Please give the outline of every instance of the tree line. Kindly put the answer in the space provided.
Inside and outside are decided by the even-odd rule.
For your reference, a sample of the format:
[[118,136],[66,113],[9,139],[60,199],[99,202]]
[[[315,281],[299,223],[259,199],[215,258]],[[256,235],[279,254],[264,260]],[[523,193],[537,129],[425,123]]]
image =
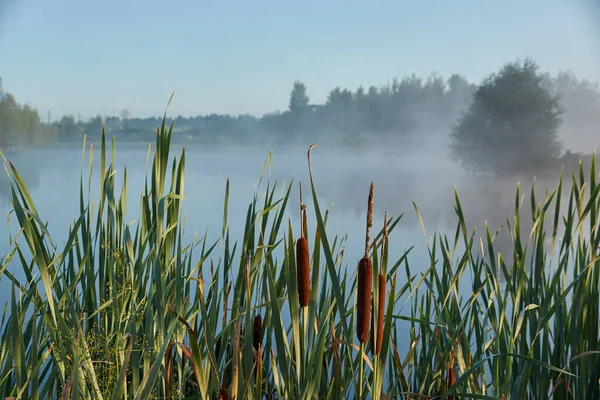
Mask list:
[[0,103],[0,148],[4,148],[9,147],[13,144],[24,142],[35,144],[52,141],[56,139],[56,134],[49,127],[42,124],[37,110],[26,104],[22,105],[18,103],[12,94],[6,94]]
[[[423,78],[413,74],[378,87],[350,89],[333,88],[323,104],[311,103],[307,86],[301,81],[294,82],[286,111],[269,113],[259,117],[247,115],[200,115],[192,117],[176,116],[174,137],[190,138],[206,143],[258,143],[266,139],[283,144],[311,139],[318,135],[320,139],[333,138],[341,145],[360,145],[375,139],[398,139],[448,138],[452,155],[464,168],[476,171],[505,171],[544,168],[548,162],[553,162],[575,144],[586,143],[586,148],[600,145],[595,126],[600,126],[600,97],[597,85],[568,72],[562,72],[554,76],[542,72],[533,60],[527,59],[506,64],[478,84],[470,82],[463,76],[455,74],[446,79],[438,75]],[[37,144],[59,141],[79,141],[84,134],[93,139],[99,137],[102,129],[122,140],[151,140],[160,121],[160,117],[130,118],[126,110],[119,116],[104,117],[99,116],[80,122],[70,115],[50,124],[43,123],[34,107],[18,104],[11,94],[0,104],[0,145],[8,140]],[[561,131],[566,133],[566,143],[561,142],[559,135]]]

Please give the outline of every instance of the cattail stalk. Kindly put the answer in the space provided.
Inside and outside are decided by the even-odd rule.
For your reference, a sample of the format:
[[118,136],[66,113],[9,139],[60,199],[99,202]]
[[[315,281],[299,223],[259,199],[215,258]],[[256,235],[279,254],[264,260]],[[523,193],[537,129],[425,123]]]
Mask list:
[[296,243],[296,261],[297,283],[300,308],[308,306],[310,299],[310,263],[308,243],[305,232],[306,232],[306,207],[302,202],[302,187],[300,184],[301,225],[301,236]]
[[262,323],[262,319],[260,313],[254,317],[253,336],[253,346],[256,353],[255,358],[255,362],[256,370],[259,371],[261,370],[262,360],[262,329],[263,331]]
[[[447,387],[448,389],[454,385],[455,381],[455,371],[453,367],[450,367],[448,371]],[[454,400],[454,396],[448,396],[447,399],[450,400]]]
[[302,237],[297,240],[296,247],[297,269],[297,278],[299,301],[300,307],[304,307],[308,306],[310,298],[310,281],[309,258],[308,240],[304,237]]
[[379,292],[378,301],[377,332],[377,337],[375,342],[375,329],[374,322],[375,316],[373,312],[371,320],[371,353],[375,355],[380,353],[382,344],[383,336],[383,331],[385,311],[386,278],[384,274],[380,273],[378,277],[379,284],[378,288]]
[[371,259],[367,257],[363,257],[359,262],[358,276],[357,313],[357,335],[358,339],[361,343],[365,343],[368,339],[371,302],[372,280],[372,263]]
[[254,349],[258,352],[261,345],[262,337],[262,318],[260,314],[259,314],[255,316],[254,321],[253,341],[253,345]]
[[[378,304],[377,327],[377,337],[375,341],[375,315],[373,311],[371,322],[371,353],[375,355],[380,353],[383,339],[383,331],[385,312],[385,305],[386,283],[385,271],[380,271],[378,278]],[[381,248],[381,259],[383,263],[382,268],[385,267],[385,256],[387,251],[388,239],[387,210],[384,215],[383,238],[383,242]]]
[[372,226],[373,203],[374,191],[374,184],[371,182],[370,190],[368,200],[367,222],[365,240],[365,252],[363,258],[359,261],[357,284],[358,288],[357,299],[357,336],[359,341],[364,344],[368,340],[369,334],[369,329],[372,288],[372,262],[368,255],[370,238],[370,230]]

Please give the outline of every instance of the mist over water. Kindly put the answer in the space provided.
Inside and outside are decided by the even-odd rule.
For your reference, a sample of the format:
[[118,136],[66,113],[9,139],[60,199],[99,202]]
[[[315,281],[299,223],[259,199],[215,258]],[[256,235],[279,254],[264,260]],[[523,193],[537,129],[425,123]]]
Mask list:
[[[332,90],[333,95],[357,102],[345,122],[336,122],[339,111],[332,101],[311,111],[289,112],[273,117],[279,133],[260,131],[269,125],[269,117],[258,119],[207,116],[200,118],[175,118],[171,158],[186,148],[186,197],[183,210],[188,243],[205,235],[209,244],[220,240],[226,180],[230,180],[228,220],[232,242],[242,240],[247,209],[254,195],[264,195],[267,181],[278,184],[280,196],[291,180],[295,183],[286,214],[297,233],[299,226],[298,182],[303,184],[309,218],[308,227],[312,235],[316,226],[308,182],[307,149],[315,142],[317,146],[312,152],[312,169],[321,208],[330,210],[327,235],[345,237],[342,266],[352,275],[363,252],[369,182],[375,183],[374,231],[382,229],[384,212],[402,219],[390,237],[391,266],[407,252],[412,275],[431,268],[428,248],[439,235],[454,241],[458,219],[455,207],[455,190],[458,194],[469,235],[475,231],[475,257],[490,257],[479,241],[485,242],[487,226],[494,238],[495,259],[500,251],[505,259],[511,259],[514,239],[511,235],[518,183],[521,191],[521,238],[526,241],[531,222],[530,191],[535,178],[536,202],[544,202],[545,192],[555,189],[560,172],[559,161],[551,168],[530,173],[498,173],[464,170],[453,156],[451,135],[469,106],[474,89],[455,75],[446,83],[442,80],[421,81],[413,76],[379,89],[370,89],[371,101],[356,92]],[[79,215],[79,184],[83,173],[84,191],[87,197],[90,148],[94,148],[91,195],[97,205],[99,184],[98,175],[100,153],[98,139],[102,121],[76,122],[63,119],[60,123],[46,126],[58,130],[59,141],[36,145],[35,136],[24,141],[22,152],[8,154],[29,188],[42,220],[48,222],[48,228],[59,253],[66,240],[69,227]],[[563,150],[571,152],[559,159],[568,178],[577,166],[581,151],[589,157],[591,145],[598,140],[593,125],[600,117],[600,100],[594,83],[559,73],[551,87],[560,98],[564,121],[557,133]],[[117,188],[119,192],[125,167],[128,175],[127,220],[133,223],[139,218],[139,201],[148,173],[148,145],[153,145],[151,132],[161,120],[155,119],[128,120],[125,116],[104,119],[105,129],[116,138]],[[8,182],[4,174],[0,184],[0,214],[9,215],[11,208]],[[10,249],[9,237],[17,233],[17,222],[12,220],[10,230],[0,232],[0,254]],[[518,142],[514,152],[504,153],[503,166],[520,162],[528,154],[520,154]],[[67,132],[76,128],[90,137],[82,159],[81,142]],[[385,114],[374,122],[363,107],[379,103],[375,111]],[[470,279],[460,281],[461,289],[470,293]],[[262,185],[257,187],[262,167],[267,163]],[[385,102],[398,107],[398,115],[386,108]],[[407,111],[397,101],[408,101]],[[437,94],[426,97],[437,86]],[[440,116],[435,110],[446,110]],[[369,130],[380,125],[380,131]]]
[[[469,232],[477,226],[477,235],[485,238],[485,221],[493,234],[502,225],[503,230],[494,243],[507,259],[511,257],[512,242],[506,224],[506,216],[512,221],[517,181],[521,178],[521,193],[527,195],[523,202],[522,221],[526,225],[529,206],[528,197],[533,177],[498,177],[466,173],[448,159],[446,148],[439,144],[407,148],[385,146],[381,143],[358,149],[341,149],[330,144],[318,145],[311,152],[312,171],[322,211],[329,209],[328,232],[331,241],[334,236],[346,237],[342,267],[352,276],[363,251],[368,191],[371,180],[375,185],[374,233],[382,229],[384,212],[393,217],[404,215],[390,236],[391,266],[411,248],[408,259],[412,275],[430,267],[427,245],[435,234],[448,235],[448,240],[453,241],[457,223],[454,190],[458,192]],[[186,145],[185,198],[183,209],[188,243],[207,234],[208,243],[219,241],[221,233],[226,180],[230,180],[228,220],[232,242],[242,240],[247,209],[255,194],[259,196],[264,194],[267,182],[278,186],[277,195],[283,196],[292,179],[294,187],[286,213],[297,233],[299,226],[298,182],[304,186],[304,203],[308,204],[308,233],[313,236],[316,225],[308,178],[307,154],[308,146],[295,145],[272,150],[272,165],[268,146],[205,146]],[[10,157],[29,189],[42,221],[48,221],[48,229],[59,253],[65,244],[69,227],[79,215],[79,183],[83,176],[84,194],[87,198],[89,155],[89,145],[82,163],[82,151],[74,147],[51,147],[27,151]],[[120,192],[125,167],[128,175],[128,200],[126,220],[133,224],[139,217],[139,201],[146,178],[150,173],[147,167],[148,143],[120,143],[116,140],[116,190]],[[0,214],[9,215],[12,208],[8,183],[4,173],[0,186]],[[100,152],[96,145],[94,152],[91,191],[92,202],[97,206],[99,189],[98,175]],[[0,254],[9,251],[9,236],[17,234],[18,222],[12,217],[9,230],[0,230]],[[536,182],[537,201],[543,201],[544,191],[554,189],[558,176]],[[183,145],[173,145],[170,158],[180,155]],[[471,291],[469,279],[461,281],[461,290]],[[263,164],[265,168],[262,185],[257,187]],[[426,232],[422,228],[414,204],[418,207]],[[18,262],[13,262],[15,275],[20,276]],[[3,294],[10,283],[3,279]]]
[[[0,306],[7,307],[0,326],[0,398],[41,390],[43,397],[119,390],[113,397],[142,396],[147,378],[158,397],[188,396],[206,383],[212,389],[291,397],[286,391],[342,392],[356,398],[352,385],[373,389],[382,375],[386,397],[450,395],[454,377],[467,392],[542,399],[546,383],[584,398],[600,398],[597,382],[598,310],[598,203],[585,204],[599,189],[600,175],[589,177],[593,153],[600,149],[600,0],[535,0],[527,2],[437,2],[432,8],[418,2],[343,3],[212,2],[0,0],[0,150],[7,173],[0,170]],[[358,363],[364,352],[354,333],[339,329],[350,321],[361,330],[364,302],[382,286],[388,297],[384,333],[392,326],[389,349],[384,338],[383,359],[367,349],[366,360],[384,367],[385,373]],[[52,255],[49,269],[30,249],[38,234],[23,234],[11,200],[22,185],[10,186],[13,164],[28,190],[41,221],[35,220]],[[245,233],[255,241],[263,232],[260,223],[246,231],[246,217],[285,196],[292,187],[273,252],[243,247]],[[380,285],[378,252],[372,251],[374,280],[357,280],[359,261],[365,252],[365,229],[372,216],[371,241],[383,229],[385,215],[397,223],[390,232],[385,281]],[[327,216],[325,233],[337,271],[325,260],[324,240],[315,241],[317,226],[307,153],[310,147],[311,172],[321,213]],[[284,247],[300,237],[302,207],[306,206],[309,268],[293,259],[299,250]],[[183,203],[171,202],[170,179],[183,151],[185,156]],[[101,143],[106,139],[106,168],[111,162],[111,139],[115,143],[114,180],[101,181]],[[309,292],[302,277],[309,269],[310,304],[296,314],[296,294]],[[155,145],[165,146],[170,139],[169,162],[160,157],[152,179]],[[370,183],[374,183],[374,214],[367,216]],[[322,355],[332,373],[318,376]],[[549,362],[566,373],[545,372],[541,365]],[[530,367],[510,352],[539,361]],[[111,202],[120,198],[126,175],[127,196],[124,203]],[[321,246],[318,270],[310,255]],[[89,203],[91,222],[79,220]],[[122,204],[129,229],[120,226]],[[153,200],[140,199],[150,186]],[[560,208],[547,199],[559,195]],[[264,196],[275,186],[273,202]],[[269,211],[268,233],[276,213]],[[207,260],[199,259],[215,243]],[[77,220],[76,236],[67,237]],[[576,222],[587,224],[576,233]]]

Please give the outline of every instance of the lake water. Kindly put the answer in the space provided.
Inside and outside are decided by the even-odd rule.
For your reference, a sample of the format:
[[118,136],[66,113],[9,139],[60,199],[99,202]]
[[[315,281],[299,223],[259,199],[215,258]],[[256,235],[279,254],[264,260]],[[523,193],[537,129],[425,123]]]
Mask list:
[[[410,247],[415,246],[408,257],[412,274],[424,271],[430,267],[427,244],[436,232],[448,235],[452,242],[456,228],[456,217],[454,209],[454,186],[458,189],[469,230],[478,225],[478,234],[484,234],[484,220],[488,221],[491,229],[495,231],[513,211],[516,179],[498,180],[461,173],[456,165],[449,162],[443,149],[404,152],[389,148],[385,150],[378,149],[344,150],[329,146],[317,146],[312,152],[311,160],[317,192],[322,210],[331,209],[328,224],[328,237],[347,235],[344,261],[351,273],[363,252],[367,202],[370,181],[375,183],[374,232],[382,228],[384,210],[391,216],[405,215],[390,236],[390,267]],[[248,206],[256,191],[263,194],[265,186],[257,187],[263,163],[269,158],[269,147],[190,147],[186,151],[186,178],[184,211],[186,215],[186,231],[191,242],[195,229],[200,236],[207,230],[210,243],[220,238],[226,180],[230,179],[229,223],[232,240],[241,240]],[[75,147],[26,151],[12,158],[29,189],[43,221],[47,221],[49,232],[59,248],[64,244],[69,226],[79,214],[79,184],[82,173],[87,176],[89,154],[83,162],[81,150]],[[299,229],[298,181],[302,182],[309,213],[309,230],[314,233],[316,223],[312,212],[307,169],[306,146],[273,150],[272,169],[265,173],[282,188],[293,178],[294,186],[288,212],[296,233]],[[146,162],[148,145],[140,144],[117,145],[116,158],[117,186],[120,190],[122,173],[126,165],[128,174],[128,199],[127,221],[137,220],[140,195],[148,172]],[[7,182],[5,178],[0,185],[0,213],[4,220],[11,208]],[[0,229],[0,254],[9,250],[9,235],[17,232],[17,220],[12,218],[10,229]],[[0,301],[2,305],[10,298],[10,282],[4,277],[0,282]],[[92,194],[97,204],[98,190],[99,149],[94,154],[95,171]],[[510,249],[510,240],[507,233],[496,242],[500,251]],[[467,294],[472,291],[469,279],[460,280],[460,291]],[[422,229],[412,202],[417,204],[424,220],[426,235]],[[15,275],[22,276],[17,263],[8,267]],[[531,182],[524,182],[522,192],[529,193]],[[401,267],[399,287],[403,286],[405,277]],[[175,146],[171,155],[179,155],[181,147]],[[557,182],[547,182],[550,187]]]

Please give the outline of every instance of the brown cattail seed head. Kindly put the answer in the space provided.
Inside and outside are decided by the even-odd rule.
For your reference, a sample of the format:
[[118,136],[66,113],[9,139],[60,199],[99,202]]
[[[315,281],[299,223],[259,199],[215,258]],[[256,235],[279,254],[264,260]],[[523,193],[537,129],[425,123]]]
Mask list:
[[257,353],[261,344],[262,332],[262,319],[260,314],[255,316],[254,323],[253,342],[253,346]]
[[217,359],[219,358],[220,354],[221,347],[222,337],[219,337],[216,342],[215,349],[215,355]]
[[296,257],[297,281],[299,300],[300,307],[304,307],[308,306],[310,297],[310,282],[309,257],[308,240],[304,237],[300,237],[296,243]]
[[372,263],[371,259],[365,256],[359,261],[357,285],[358,286],[357,301],[357,335],[358,339],[361,343],[365,343],[368,339],[369,335],[369,329],[372,288]]
[[219,400],[230,400],[230,397],[226,389],[224,388],[222,388],[219,395]]
[[383,330],[385,311],[385,303],[386,281],[384,274],[379,274],[378,278],[379,282],[379,292],[378,300],[379,298],[378,308],[377,339],[375,343],[374,337],[375,333],[374,320],[375,316],[374,312],[371,317],[371,350],[372,354],[379,354],[381,350],[382,343],[383,337]]
[[[450,388],[455,382],[455,372],[453,367],[450,367],[448,371],[448,376],[447,387]],[[448,400],[454,400],[454,396],[447,396]]]

